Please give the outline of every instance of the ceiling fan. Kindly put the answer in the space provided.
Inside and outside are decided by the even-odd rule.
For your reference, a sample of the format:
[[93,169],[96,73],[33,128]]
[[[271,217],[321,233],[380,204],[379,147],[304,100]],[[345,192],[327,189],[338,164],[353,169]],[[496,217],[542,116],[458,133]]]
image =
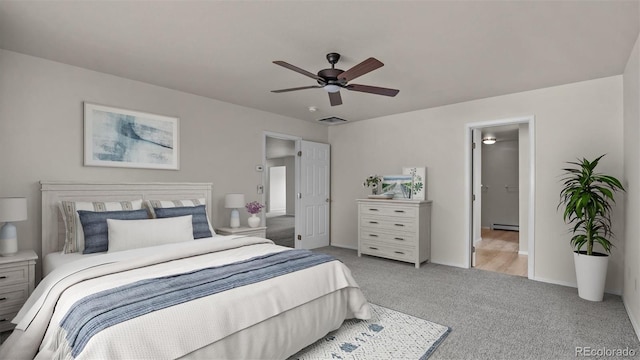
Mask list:
[[316,80],[319,85],[308,86],[276,90],[271,92],[278,93],[316,88],[323,88],[328,93],[331,106],[341,105],[342,101],[340,93],[340,89],[369,93],[393,97],[398,94],[399,90],[366,85],[354,84],[348,84],[348,82],[383,66],[384,64],[375,58],[371,57],[345,71],[334,67],[340,58],[340,54],[336,53],[328,53],[326,57],[332,68],[320,70],[317,75],[302,69],[283,61],[273,61],[273,63],[307,76]]

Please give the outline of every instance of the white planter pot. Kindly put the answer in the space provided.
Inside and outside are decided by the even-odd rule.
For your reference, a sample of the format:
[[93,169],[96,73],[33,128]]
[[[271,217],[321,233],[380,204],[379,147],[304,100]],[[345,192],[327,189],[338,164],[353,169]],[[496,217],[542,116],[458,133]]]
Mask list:
[[578,293],[580,298],[591,301],[602,301],[603,297],[609,256],[602,254],[594,255],[590,256],[583,253],[574,252],[574,260],[578,289]]
[[262,219],[255,214],[252,214],[248,219],[248,223],[251,228],[259,227],[261,220]]

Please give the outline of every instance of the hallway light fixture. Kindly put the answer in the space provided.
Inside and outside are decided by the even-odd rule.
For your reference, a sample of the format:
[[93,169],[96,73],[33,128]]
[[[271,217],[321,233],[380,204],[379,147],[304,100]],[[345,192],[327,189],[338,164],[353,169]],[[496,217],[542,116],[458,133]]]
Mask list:
[[494,137],[484,137],[482,140],[483,144],[489,145],[497,143],[496,142],[496,138]]

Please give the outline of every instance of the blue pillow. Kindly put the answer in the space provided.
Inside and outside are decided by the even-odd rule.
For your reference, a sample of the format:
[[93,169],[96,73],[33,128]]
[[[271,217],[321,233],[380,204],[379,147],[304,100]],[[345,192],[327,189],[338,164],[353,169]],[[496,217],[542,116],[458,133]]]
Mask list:
[[177,207],[165,208],[153,208],[157,218],[165,218],[192,215],[193,235],[194,239],[212,237],[212,234],[209,228],[209,224],[205,208],[205,205],[200,205],[196,206]]
[[107,219],[130,220],[135,220],[148,219],[149,217],[146,209],[129,211],[111,211],[97,212],[81,210],[77,210],[82,226],[85,240],[83,254],[102,252],[108,251],[108,232]]

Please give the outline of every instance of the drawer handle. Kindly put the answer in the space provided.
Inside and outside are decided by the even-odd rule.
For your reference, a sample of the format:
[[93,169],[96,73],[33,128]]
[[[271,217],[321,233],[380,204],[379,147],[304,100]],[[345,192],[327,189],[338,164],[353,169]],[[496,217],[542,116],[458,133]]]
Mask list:
[[371,208],[368,210],[373,211],[379,211],[379,209]]
[[396,213],[405,213],[405,211],[403,210],[395,210]]
[[374,247],[369,247],[369,249],[376,250],[380,250],[378,248]]
[[0,280],[5,279],[8,277],[6,276],[0,276]]
[[378,235],[374,234],[369,234],[370,237],[378,237]]
[[6,318],[2,319],[0,319],[0,323],[8,321],[8,319]]
[[402,224],[393,224],[396,226],[403,227],[406,225]]
[[399,251],[395,251],[396,254],[400,254],[404,255],[404,252]]
[[5,297],[2,298],[0,298],[0,301],[4,301],[8,299]]
[[378,222],[374,221],[369,221],[370,224],[378,224]]
[[404,238],[396,237],[393,239],[403,241],[406,240]]

